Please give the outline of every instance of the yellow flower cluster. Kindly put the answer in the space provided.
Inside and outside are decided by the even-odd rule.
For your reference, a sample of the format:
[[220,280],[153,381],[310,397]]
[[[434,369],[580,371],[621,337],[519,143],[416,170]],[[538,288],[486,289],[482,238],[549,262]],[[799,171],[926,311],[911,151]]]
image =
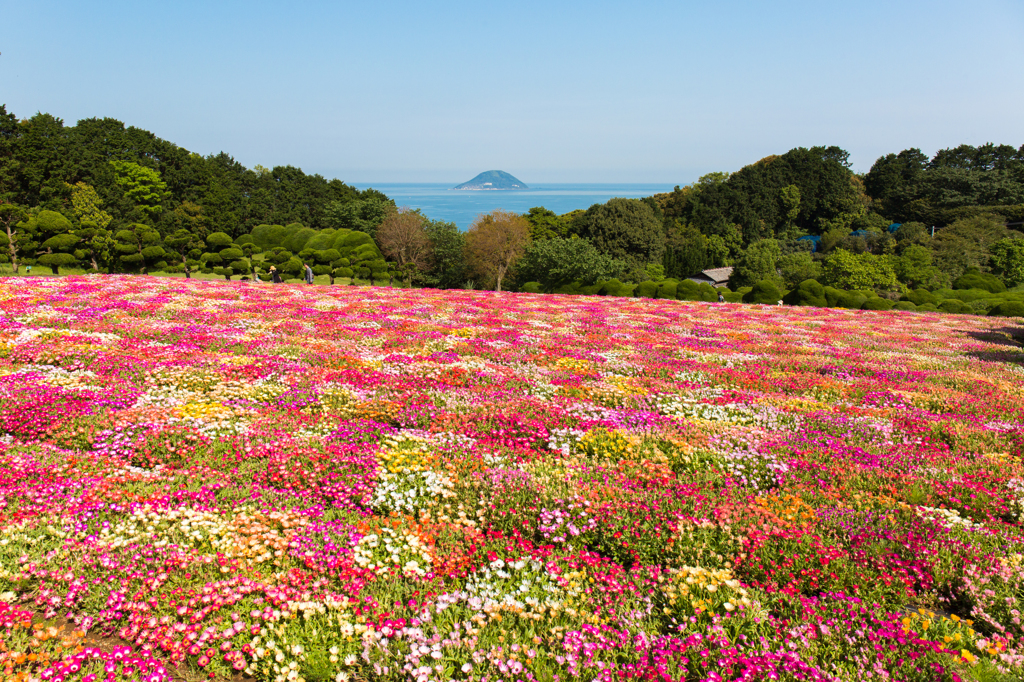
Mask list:
[[430,450],[424,440],[407,434],[399,434],[384,441],[383,446],[377,457],[383,470],[391,474],[417,472],[432,469],[431,465],[436,457]]
[[729,569],[710,569],[699,567],[684,566],[680,568],[672,568],[659,576],[659,600],[663,615],[670,616],[683,617],[711,612],[732,612],[739,608],[747,608],[753,606],[753,602]]

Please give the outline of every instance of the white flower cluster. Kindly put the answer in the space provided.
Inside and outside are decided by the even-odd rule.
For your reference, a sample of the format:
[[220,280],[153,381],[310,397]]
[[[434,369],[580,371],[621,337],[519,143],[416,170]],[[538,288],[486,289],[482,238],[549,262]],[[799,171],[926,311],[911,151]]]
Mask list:
[[385,527],[375,534],[367,535],[361,538],[355,547],[353,557],[356,565],[382,574],[394,568],[400,569],[402,573],[411,576],[422,577],[432,569],[433,562],[427,547],[419,537],[411,533],[400,532],[394,529]]
[[454,484],[446,474],[433,471],[413,471],[404,473],[381,473],[370,503],[376,510],[383,513],[394,511],[414,512],[431,506],[439,499],[447,499],[455,496]]
[[983,530],[985,526],[975,523],[960,515],[958,511],[950,509],[940,508],[934,508],[923,506],[917,506],[914,510],[918,516],[935,522],[947,529],[953,529],[960,528],[973,531]]
[[565,456],[569,456],[586,432],[579,429],[552,429],[549,433],[547,446],[550,450],[560,452]]
[[1024,479],[1010,479],[1007,485],[1013,496],[1010,506],[1018,521],[1019,522],[1024,522]]

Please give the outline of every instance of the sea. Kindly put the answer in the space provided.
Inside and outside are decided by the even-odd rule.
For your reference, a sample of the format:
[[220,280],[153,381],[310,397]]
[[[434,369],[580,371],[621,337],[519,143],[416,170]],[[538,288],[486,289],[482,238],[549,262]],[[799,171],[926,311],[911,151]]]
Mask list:
[[467,230],[476,217],[499,208],[517,213],[526,213],[531,207],[544,207],[560,215],[579,209],[586,209],[595,204],[604,203],[612,198],[641,198],[672,191],[675,184],[531,184],[528,190],[451,190],[457,183],[358,183],[351,183],[360,190],[372,188],[382,192],[395,201],[398,206],[419,209],[430,219],[455,223],[462,230]]

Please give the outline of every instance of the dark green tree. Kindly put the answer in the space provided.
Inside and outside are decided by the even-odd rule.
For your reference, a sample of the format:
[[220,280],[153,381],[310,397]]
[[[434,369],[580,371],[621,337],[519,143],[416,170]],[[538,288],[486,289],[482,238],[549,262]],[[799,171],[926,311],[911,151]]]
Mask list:
[[114,249],[119,269],[126,272],[140,272],[145,275],[152,269],[158,269],[166,265],[166,253],[161,245],[160,234],[153,227],[139,223],[134,223],[116,232],[114,236]]
[[610,257],[626,261],[635,266],[642,267],[649,263],[661,261],[665,248],[665,237],[662,222],[656,215],[649,204],[637,199],[614,198],[603,204],[595,204],[578,220],[578,234],[596,247],[599,252]]
[[737,287],[752,286],[759,281],[771,281],[781,285],[781,279],[777,271],[781,251],[778,241],[771,239],[764,239],[749,246],[737,262],[729,279],[730,285]]
[[54,275],[59,274],[59,267],[69,267],[75,265],[78,260],[74,255],[75,247],[81,239],[73,231],[73,226],[70,220],[61,214],[54,211],[43,210],[28,221],[35,224],[29,229],[37,234],[40,242],[36,252],[36,262],[50,267]]
[[575,282],[585,285],[590,285],[601,279],[608,279],[619,276],[628,266],[625,262],[600,253],[593,245],[584,239],[553,237],[536,242],[531,242],[518,264],[518,276],[521,282],[535,281],[540,283],[544,291],[550,292],[559,287]]
[[466,236],[453,222],[435,221],[425,219],[424,229],[430,241],[433,254],[432,264],[425,277],[425,284],[444,289],[461,288],[467,280],[465,256]]

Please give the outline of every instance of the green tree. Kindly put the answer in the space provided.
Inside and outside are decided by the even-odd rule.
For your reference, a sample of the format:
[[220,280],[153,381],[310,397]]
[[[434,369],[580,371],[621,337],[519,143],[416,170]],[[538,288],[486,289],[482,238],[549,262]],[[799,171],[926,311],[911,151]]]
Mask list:
[[780,189],[779,194],[783,221],[781,225],[781,229],[777,230],[777,236],[781,239],[791,238],[797,236],[798,229],[796,223],[800,210],[800,188],[796,185],[788,185]]
[[3,229],[0,238],[0,262],[7,262],[11,264],[13,273],[17,274],[19,269],[19,260],[24,252],[35,248],[36,243],[32,234],[28,232],[26,220],[29,214],[26,208],[17,204],[5,203],[0,203],[0,225]]
[[903,251],[896,261],[896,272],[898,279],[910,289],[916,289],[920,288],[931,289],[938,288],[949,282],[939,269],[933,265],[932,253],[930,249],[918,244],[910,244]]
[[245,258],[244,253],[233,241],[229,235],[223,232],[215,232],[208,235],[205,241],[208,251],[201,255],[201,260],[205,268],[230,280],[232,275],[244,275],[249,273],[251,269],[251,263]]
[[376,237],[376,230],[390,212],[396,210],[394,202],[372,196],[365,199],[355,199],[344,201],[332,201],[324,208],[322,223],[325,228],[355,230],[367,233],[372,237]]
[[0,104],[0,203],[14,201],[18,192],[18,180],[20,161],[17,152],[17,148],[21,132],[17,117],[12,113],[8,113],[4,104]]
[[665,237],[662,224],[648,203],[637,199],[614,198],[603,204],[597,204],[589,208],[579,221],[578,235],[591,242],[600,253],[628,262],[641,268],[650,262],[661,262],[665,247]]
[[171,195],[167,190],[167,184],[162,180],[159,171],[131,162],[114,160],[109,162],[115,173],[115,183],[122,188],[125,197],[131,201],[150,220],[155,219],[163,210],[162,204]]
[[837,248],[825,258],[822,264],[822,284],[843,290],[877,290],[888,291],[897,288],[896,272],[890,256],[876,256],[870,253],[854,254],[842,248]]
[[564,219],[548,209],[541,207],[532,207],[524,217],[530,225],[531,240],[535,242],[540,240],[558,237],[566,237],[570,232],[570,221]]
[[663,260],[666,275],[670,277],[684,278],[704,270],[712,264],[713,258],[709,252],[708,239],[692,225],[684,224],[675,221],[676,225],[670,230],[666,239]]
[[994,269],[1009,287],[1024,284],[1024,239],[1016,239],[1002,239],[994,243],[990,248]]
[[160,234],[153,227],[140,223],[134,223],[123,229],[116,232],[114,236],[114,250],[116,254],[118,266],[125,272],[140,272],[147,275],[151,268],[158,268],[166,265],[165,259],[167,255],[160,243]]
[[430,241],[433,255],[432,265],[427,274],[426,283],[444,289],[462,287],[466,281],[466,272],[465,249],[466,241],[465,234],[452,222],[426,220],[424,227]]
[[201,256],[203,252],[204,242],[200,236],[186,228],[180,228],[163,239],[165,249],[168,253],[168,258],[172,258],[181,264],[167,268],[172,272],[185,272],[188,278],[193,268],[201,267]]
[[777,265],[783,284],[789,291],[795,288],[802,282],[809,280],[817,280],[821,275],[821,265],[813,259],[811,253],[804,251],[792,252],[794,253],[783,254],[778,258]]
[[750,245],[741,255],[734,267],[729,279],[730,285],[738,287],[751,286],[758,282],[765,281],[771,281],[781,284],[781,279],[777,271],[781,252],[780,245],[776,239],[764,239]]
[[59,274],[59,267],[69,267],[75,265],[78,259],[74,256],[74,250],[80,239],[73,231],[73,225],[65,216],[54,211],[43,210],[29,220],[35,225],[30,229],[37,233],[41,242],[37,248],[36,259],[37,263],[49,266],[54,274]]
[[591,285],[600,279],[608,279],[619,276],[628,265],[624,262],[600,253],[592,244],[582,238],[569,238],[554,237],[534,242],[531,242],[518,266],[518,276],[521,281],[535,281],[540,283],[544,291],[550,292],[562,286],[575,282],[585,285]]
[[971,268],[989,269],[990,246],[1010,235],[1000,216],[989,214],[959,220],[937,231],[931,241],[934,255],[934,263],[950,280],[954,280]]

